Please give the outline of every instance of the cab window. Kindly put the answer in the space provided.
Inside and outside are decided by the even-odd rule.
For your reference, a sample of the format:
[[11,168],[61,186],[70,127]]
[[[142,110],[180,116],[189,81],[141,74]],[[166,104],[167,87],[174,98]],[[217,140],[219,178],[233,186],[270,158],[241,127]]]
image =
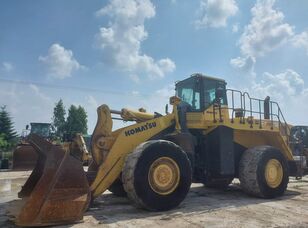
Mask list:
[[[204,82],[204,91],[203,89],[204,97],[204,109],[206,109],[213,104],[213,103],[216,99],[216,92],[217,88],[221,88],[225,90],[225,86],[224,82],[220,82],[220,81],[206,79]],[[226,96],[222,96],[224,97],[220,101],[222,105],[227,105],[227,101]]]
[[[225,92],[225,82],[207,78],[190,78],[180,82],[176,84],[176,95],[181,98],[182,101],[190,105],[192,111],[203,111],[210,107],[216,100],[216,90],[221,87]],[[227,105],[227,100],[225,93],[220,102],[223,105]]]
[[179,85],[177,85],[177,93],[176,95],[181,98],[182,101],[187,103],[190,105],[191,105],[193,111],[199,111],[200,109],[200,100],[201,96],[200,95],[200,91],[198,90],[198,86],[199,87],[195,81],[186,81],[188,82],[184,82]]

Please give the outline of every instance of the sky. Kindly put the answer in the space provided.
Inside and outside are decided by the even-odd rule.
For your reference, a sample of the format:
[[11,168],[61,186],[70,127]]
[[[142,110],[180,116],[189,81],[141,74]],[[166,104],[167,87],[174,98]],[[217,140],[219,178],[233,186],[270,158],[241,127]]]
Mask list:
[[[96,108],[102,104],[108,104],[110,108],[119,110],[124,107],[135,109],[143,107],[150,112],[163,112],[170,96],[174,95],[174,82],[184,79],[197,72],[225,79],[228,87],[249,92],[253,96],[261,98],[268,96],[279,103],[287,121],[292,124],[308,124],[308,1],[298,0],[189,0],[108,0],[65,0],[34,0],[30,1],[2,0],[0,4],[0,106],[6,106],[12,117],[16,130],[20,132],[31,122],[51,122],[53,109],[56,102],[61,98],[68,109],[71,104],[84,106],[88,114],[88,127],[91,134],[96,122]],[[122,126],[122,121],[115,121],[114,128]]]

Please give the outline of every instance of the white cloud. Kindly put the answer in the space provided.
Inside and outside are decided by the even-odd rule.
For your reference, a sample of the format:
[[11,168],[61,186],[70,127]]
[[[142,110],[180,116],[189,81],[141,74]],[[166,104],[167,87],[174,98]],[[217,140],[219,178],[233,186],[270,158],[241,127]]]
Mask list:
[[292,41],[293,45],[296,47],[300,48],[304,48],[306,50],[307,56],[308,54],[308,31],[305,31],[297,35],[295,35]]
[[228,18],[234,16],[238,11],[238,7],[235,1],[236,0],[201,0],[200,3],[200,8],[199,12],[200,16],[200,19],[196,20],[195,23],[197,27],[197,28],[208,27],[212,27],[216,28],[221,27],[226,27]]
[[239,24],[235,23],[237,24],[233,24],[232,28],[232,32],[235,33],[237,33],[239,30]]
[[140,79],[138,75],[136,74],[130,74],[129,76],[131,80],[135,82],[136,83],[140,83]]
[[252,81],[251,92],[251,96],[258,97],[263,99],[267,96],[270,96],[272,101],[278,102],[287,121],[292,124],[304,124],[308,125],[307,114],[308,110],[308,106],[304,105],[307,103],[308,95],[308,88],[306,87],[302,76],[292,69],[288,69],[281,73],[274,74],[267,72],[264,73],[260,81]]
[[244,32],[241,37],[239,41],[240,46],[242,54],[248,56],[258,57],[263,56],[267,53],[278,47],[282,44],[286,42],[293,34],[293,27],[288,24],[283,22],[284,18],[284,14],[280,11],[273,9],[273,6],[276,0],[269,0],[261,1],[259,0],[253,8],[251,9],[252,17],[250,24],[246,26]]
[[132,91],[132,93],[131,91],[132,95],[136,96],[140,95],[140,92],[138,91]]
[[51,46],[48,51],[48,55],[44,57],[40,56],[39,59],[42,62],[47,66],[48,75],[55,78],[62,79],[69,77],[71,77],[73,72],[78,70],[84,68],[83,66],[79,64],[77,60],[75,59],[72,51],[64,48],[64,47],[57,43],[56,43],[52,45]]
[[294,27],[284,21],[284,14],[274,7],[275,0],[258,0],[251,10],[252,17],[250,22],[245,28],[238,42],[241,54],[239,57],[231,59],[229,64],[233,67],[246,73],[249,72],[250,77],[247,85],[252,96],[262,98],[264,98],[269,95],[271,99],[279,103],[287,119],[292,123],[299,124],[300,119],[302,124],[308,124],[306,113],[308,113],[308,108],[305,104],[308,98],[308,89],[305,85],[303,78],[300,74],[293,70],[289,69],[277,74],[266,72],[261,76],[257,77],[254,71],[255,63],[261,58],[280,47],[287,44],[292,44],[296,47],[305,49],[308,55],[308,32],[303,32],[296,35],[294,31]]
[[14,67],[12,63],[8,62],[4,61],[6,62],[2,62],[2,67],[4,71],[9,73],[10,72],[14,69]]
[[250,57],[250,56],[248,57],[239,57],[231,59],[230,62],[231,66],[244,72],[248,72],[252,74],[254,74],[254,66],[256,61],[254,57]]
[[148,34],[144,26],[145,20],[155,16],[155,8],[150,0],[110,0],[109,4],[97,11],[96,16],[109,16],[110,19],[108,27],[101,27],[99,32],[96,36],[98,47],[104,52],[104,62],[112,66],[116,69],[129,73],[131,78],[135,81],[138,81],[140,75],[148,75],[149,78],[162,78],[168,73],[175,71],[175,64],[171,59],[167,58],[155,60],[150,56],[141,52],[141,43],[148,38]]
[[[275,0],[258,0],[257,2],[251,10],[252,18],[249,24],[245,27],[244,31],[239,40],[238,44],[239,44],[242,56],[239,58],[245,59],[250,61],[251,58],[256,59],[263,56],[284,44],[294,35],[293,27],[287,23],[284,23],[284,14],[280,11],[273,8]],[[232,64],[232,59],[231,61],[231,65],[236,67],[236,64]]]
[[54,103],[52,99],[43,91],[37,86],[32,84],[30,85],[25,85],[0,83],[0,106],[5,105],[7,106],[7,109],[10,113],[13,119],[14,125],[18,133],[21,133],[21,130],[25,128],[25,126],[31,122],[51,122],[52,112],[53,107]]
[[292,69],[288,69],[282,73],[276,74],[272,74],[268,72],[265,72],[261,81],[257,83],[253,82],[252,91],[257,94],[272,95],[276,100],[284,101],[293,97],[296,97],[305,93],[304,81],[301,75],[300,75]]

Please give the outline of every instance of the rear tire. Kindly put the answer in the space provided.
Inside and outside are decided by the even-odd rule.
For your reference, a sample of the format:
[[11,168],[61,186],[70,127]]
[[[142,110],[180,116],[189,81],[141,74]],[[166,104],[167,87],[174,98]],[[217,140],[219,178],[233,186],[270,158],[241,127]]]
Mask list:
[[152,140],[141,144],[135,149],[135,151],[127,156],[122,172],[122,177],[124,188],[127,193],[129,198],[135,203],[137,207],[141,207],[153,211],[162,211],[171,209],[177,207],[184,199],[189,191],[192,179],[192,175],[190,162],[185,152],[178,146],[170,141],[160,140]]
[[246,193],[263,198],[272,198],[280,196],[284,193],[287,187],[289,181],[289,177],[288,168],[287,162],[283,154],[277,149],[273,147],[269,146],[256,146],[258,147],[251,148],[245,151],[241,159],[239,169],[239,177],[241,184],[242,188]]

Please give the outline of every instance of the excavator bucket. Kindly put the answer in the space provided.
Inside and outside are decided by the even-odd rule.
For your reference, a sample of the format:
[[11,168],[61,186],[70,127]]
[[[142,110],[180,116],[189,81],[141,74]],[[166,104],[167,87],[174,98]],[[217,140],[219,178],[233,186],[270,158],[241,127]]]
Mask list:
[[12,169],[15,170],[33,170],[36,164],[38,157],[38,155],[32,146],[28,143],[22,143],[17,146],[13,153],[13,162]]
[[70,223],[82,220],[83,214],[89,205],[90,199],[90,191],[87,179],[82,165],[82,161],[71,155],[70,151],[67,151],[60,146],[51,143],[36,135],[32,134],[28,137],[28,141],[38,154],[38,160],[35,167],[30,176],[22,188],[18,195],[21,200],[16,201],[8,211],[14,219],[15,224],[22,226],[42,226],[64,224]]

